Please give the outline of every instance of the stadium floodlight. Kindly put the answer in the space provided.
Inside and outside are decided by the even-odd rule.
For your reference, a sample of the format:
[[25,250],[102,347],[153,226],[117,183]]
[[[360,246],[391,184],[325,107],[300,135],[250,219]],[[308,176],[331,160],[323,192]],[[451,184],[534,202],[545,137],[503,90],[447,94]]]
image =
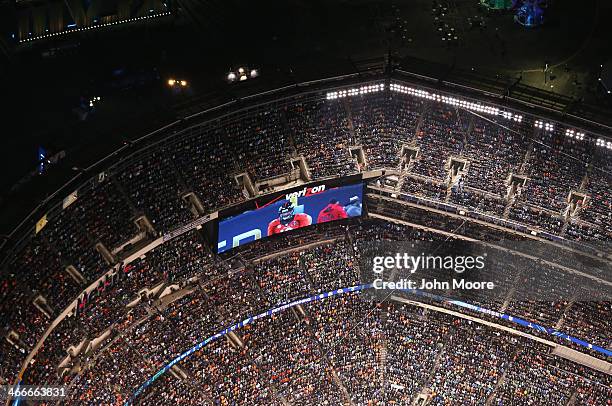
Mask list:
[[596,144],[597,146],[607,148],[607,149],[612,150],[612,141],[606,141],[605,139],[599,138],[598,140],[597,138]]
[[226,78],[229,83],[232,83],[236,81],[242,82],[251,79],[255,78],[259,76],[259,70],[255,68],[239,67],[238,69],[232,70],[228,73]]
[[326,99],[330,100],[352,96],[350,97],[383,91],[386,85],[382,84],[375,84],[365,85],[358,88],[351,88],[328,92],[326,94]]
[[541,129],[543,129],[546,131],[554,131],[554,125],[551,123],[545,123],[541,120],[536,120],[534,123],[534,127]]
[[172,88],[183,87],[187,87],[189,82],[183,79],[169,79],[167,82],[168,86]]
[[585,135],[585,133],[572,129],[566,129],[565,135],[570,138],[574,138],[581,141],[584,139]]
[[[416,89],[395,83],[390,83],[390,90],[393,92],[408,94],[424,99],[431,100],[454,106],[458,106],[465,109],[491,115],[501,115],[508,119],[512,119],[513,117],[512,113],[508,113],[501,111],[498,107],[485,105],[449,96],[433,93],[420,89]],[[515,121],[521,122],[523,116],[515,115]]]
[[101,97],[97,96],[93,97],[89,100],[89,107],[92,108],[99,102],[101,101]]

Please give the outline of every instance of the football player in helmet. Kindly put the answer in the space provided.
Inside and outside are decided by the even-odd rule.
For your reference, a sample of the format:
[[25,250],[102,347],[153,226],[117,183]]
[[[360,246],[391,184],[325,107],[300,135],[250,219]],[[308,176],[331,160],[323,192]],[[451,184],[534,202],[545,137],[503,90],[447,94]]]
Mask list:
[[278,212],[278,217],[270,222],[268,226],[268,236],[307,226],[312,225],[312,219],[310,215],[303,213],[295,213],[295,207],[291,201],[285,201],[280,205]]

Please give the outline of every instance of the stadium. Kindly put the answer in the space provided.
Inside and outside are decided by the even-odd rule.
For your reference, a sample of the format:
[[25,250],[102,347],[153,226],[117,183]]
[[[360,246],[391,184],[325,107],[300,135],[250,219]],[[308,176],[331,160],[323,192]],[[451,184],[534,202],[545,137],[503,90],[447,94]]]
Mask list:
[[[281,71],[268,79],[264,63],[235,65],[215,79],[215,93],[191,87],[190,73],[162,74],[100,97],[90,90],[84,106],[76,107],[73,142],[80,149],[40,149],[35,173],[2,195],[2,228],[8,230],[0,242],[0,400],[8,405],[612,405],[612,130],[607,89],[598,85],[580,101],[567,102],[563,92],[549,93],[551,76],[544,71],[546,89],[511,81],[500,90],[485,77],[459,68],[440,78],[437,63],[411,63],[393,52],[340,66],[332,74],[313,73],[297,77],[297,65],[286,82]],[[142,30],[137,20],[162,20],[146,30],[164,31],[166,20],[190,16],[185,24],[202,24],[197,1],[151,7],[153,11],[136,14],[134,26],[108,34],[57,33],[19,34],[11,54],[27,55],[49,46],[48,37],[81,35],[79,48]],[[139,99],[143,105],[131,103],[133,89],[164,89],[172,107],[146,112],[151,92]],[[133,135],[104,139],[90,128],[113,124]],[[525,30],[527,7],[517,9],[516,30]],[[56,120],[68,134],[72,120],[60,115]],[[11,179],[23,175],[7,156]]]

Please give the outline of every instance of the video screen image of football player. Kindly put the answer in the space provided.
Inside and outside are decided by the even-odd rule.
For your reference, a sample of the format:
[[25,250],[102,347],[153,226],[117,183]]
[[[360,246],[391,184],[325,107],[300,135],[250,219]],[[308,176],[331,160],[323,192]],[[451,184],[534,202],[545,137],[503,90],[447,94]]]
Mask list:
[[310,215],[303,213],[295,213],[295,209],[293,203],[290,201],[286,201],[279,207],[278,214],[278,218],[271,221],[268,225],[268,230],[267,234],[268,236],[292,230],[311,225],[312,223],[312,219]]
[[348,216],[343,206],[336,199],[332,199],[327,206],[322,209],[319,214],[317,219],[317,223],[322,223],[342,219],[346,219]]

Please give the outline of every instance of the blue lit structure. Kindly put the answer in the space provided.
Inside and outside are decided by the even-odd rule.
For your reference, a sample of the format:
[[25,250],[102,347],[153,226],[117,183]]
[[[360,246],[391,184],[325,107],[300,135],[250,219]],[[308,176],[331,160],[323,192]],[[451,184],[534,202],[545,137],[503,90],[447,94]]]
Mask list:
[[518,23],[529,28],[538,27],[544,23],[544,14],[549,2],[545,0],[523,0],[521,5],[521,1],[516,2],[518,6],[514,20]]
[[43,174],[47,168],[47,164],[49,163],[47,157],[47,150],[45,149],[41,146],[39,146],[38,149],[38,172],[39,174]]

